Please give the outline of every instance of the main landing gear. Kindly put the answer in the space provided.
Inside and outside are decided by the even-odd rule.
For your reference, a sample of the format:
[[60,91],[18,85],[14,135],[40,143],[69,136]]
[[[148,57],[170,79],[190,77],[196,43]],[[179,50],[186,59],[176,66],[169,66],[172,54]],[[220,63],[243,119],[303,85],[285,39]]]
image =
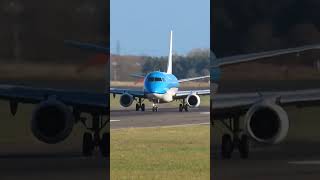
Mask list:
[[136,105],[136,111],[139,111],[141,108],[141,111],[145,111],[145,104],[141,102],[143,102],[140,97],[139,100],[137,104]]
[[228,122],[222,121],[223,124],[228,128],[232,135],[228,134],[224,134],[222,137],[221,152],[222,158],[226,159],[230,159],[232,155],[232,153],[235,147],[237,147],[239,151],[240,155],[240,157],[245,159],[248,158],[249,152],[249,140],[247,135],[242,133],[241,134],[242,130],[240,129],[239,118],[240,117],[236,117],[229,119],[229,121]]
[[182,104],[179,104],[179,112],[182,112],[184,109],[187,113],[188,111],[188,105],[185,103],[185,99],[183,99],[182,102]]
[[84,156],[90,156],[92,155],[95,148],[99,148],[100,152],[103,157],[109,157],[110,147],[110,133],[103,133],[101,137],[100,138],[100,133],[101,131],[106,125],[108,121],[107,120],[103,120],[101,115],[93,115],[92,126],[93,127],[88,127],[88,126],[85,119],[81,121],[90,132],[88,132],[84,133],[83,137],[82,152]]

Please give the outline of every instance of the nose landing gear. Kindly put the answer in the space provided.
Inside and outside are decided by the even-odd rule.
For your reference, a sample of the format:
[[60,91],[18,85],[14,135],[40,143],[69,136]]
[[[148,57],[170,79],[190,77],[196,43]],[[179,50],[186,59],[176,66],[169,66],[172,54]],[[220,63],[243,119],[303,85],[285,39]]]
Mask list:
[[154,112],[158,112],[158,106],[155,104],[153,104],[152,111]]

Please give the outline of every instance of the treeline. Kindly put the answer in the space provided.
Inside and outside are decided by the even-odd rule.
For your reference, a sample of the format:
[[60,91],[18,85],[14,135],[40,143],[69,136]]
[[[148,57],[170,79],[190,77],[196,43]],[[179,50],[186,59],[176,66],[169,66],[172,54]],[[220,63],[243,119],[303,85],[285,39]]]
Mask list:
[[84,0],[80,1],[76,0],[62,1],[63,0],[51,1],[34,0],[32,1],[18,1],[0,0],[1,7],[0,12],[1,29],[0,30],[0,62],[16,62],[20,63],[29,62],[50,62],[77,63],[88,58],[91,54],[74,48],[69,48],[64,45],[64,40],[75,40],[87,42],[100,43],[105,45],[109,44],[108,35],[109,28],[107,25],[108,12],[107,1],[100,1]]
[[[199,76],[209,75],[210,73],[209,68],[210,64],[209,53],[210,55],[210,50],[206,49],[195,49],[191,51],[191,52],[184,56],[180,55],[174,55],[173,58],[173,73],[179,78],[185,78]],[[149,57],[143,57],[145,61],[145,62],[142,67],[142,71],[145,75],[146,74],[150,72],[159,70],[162,71],[166,71],[168,61],[168,57],[151,57],[147,56]]]
[[320,21],[319,16],[320,0],[258,0],[243,0],[239,1],[229,0],[219,0],[212,3],[214,15],[212,19],[213,28],[211,37],[213,37],[212,45],[218,57],[245,53],[284,48],[293,47],[309,44],[320,43]]

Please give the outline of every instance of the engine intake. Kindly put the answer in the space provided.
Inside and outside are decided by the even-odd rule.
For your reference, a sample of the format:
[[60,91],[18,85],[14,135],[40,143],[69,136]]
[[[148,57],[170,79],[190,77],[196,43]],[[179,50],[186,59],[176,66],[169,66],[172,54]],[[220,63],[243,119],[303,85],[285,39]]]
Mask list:
[[133,101],[133,96],[132,96],[129,94],[123,94],[120,98],[120,102],[121,106],[126,107],[128,107],[132,105]]
[[247,113],[245,117],[245,128],[249,135],[254,139],[259,142],[271,144],[275,144],[281,142],[286,136],[288,132],[289,126],[289,122],[287,114],[282,107],[273,103],[260,103],[251,107]]
[[200,98],[199,96],[195,94],[190,94],[192,95],[188,95],[186,99],[186,101],[189,107],[198,107],[200,104]]
[[34,136],[41,141],[50,144],[58,143],[66,139],[71,133],[73,128],[74,122],[74,118],[72,113],[70,109],[64,104],[56,100],[48,100],[39,104],[37,108],[34,110],[32,119],[31,124],[31,130]]

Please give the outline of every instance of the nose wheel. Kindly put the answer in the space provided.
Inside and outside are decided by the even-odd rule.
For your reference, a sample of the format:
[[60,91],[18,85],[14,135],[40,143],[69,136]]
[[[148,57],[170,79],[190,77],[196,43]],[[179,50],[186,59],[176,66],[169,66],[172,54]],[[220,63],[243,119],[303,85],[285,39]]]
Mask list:
[[155,105],[153,105],[152,110],[154,112],[158,112],[158,107]]
[[100,133],[102,129],[106,126],[107,122],[108,121],[103,121],[101,116],[97,115],[93,116],[92,127],[88,127],[85,120],[82,120],[82,122],[88,130],[92,131],[84,133],[83,137],[82,152],[83,156],[87,157],[92,156],[93,152],[95,148],[99,148],[100,152],[103,157],[109,157],[110,151],[110,133],[103,133],[101,137],[100,138]]

